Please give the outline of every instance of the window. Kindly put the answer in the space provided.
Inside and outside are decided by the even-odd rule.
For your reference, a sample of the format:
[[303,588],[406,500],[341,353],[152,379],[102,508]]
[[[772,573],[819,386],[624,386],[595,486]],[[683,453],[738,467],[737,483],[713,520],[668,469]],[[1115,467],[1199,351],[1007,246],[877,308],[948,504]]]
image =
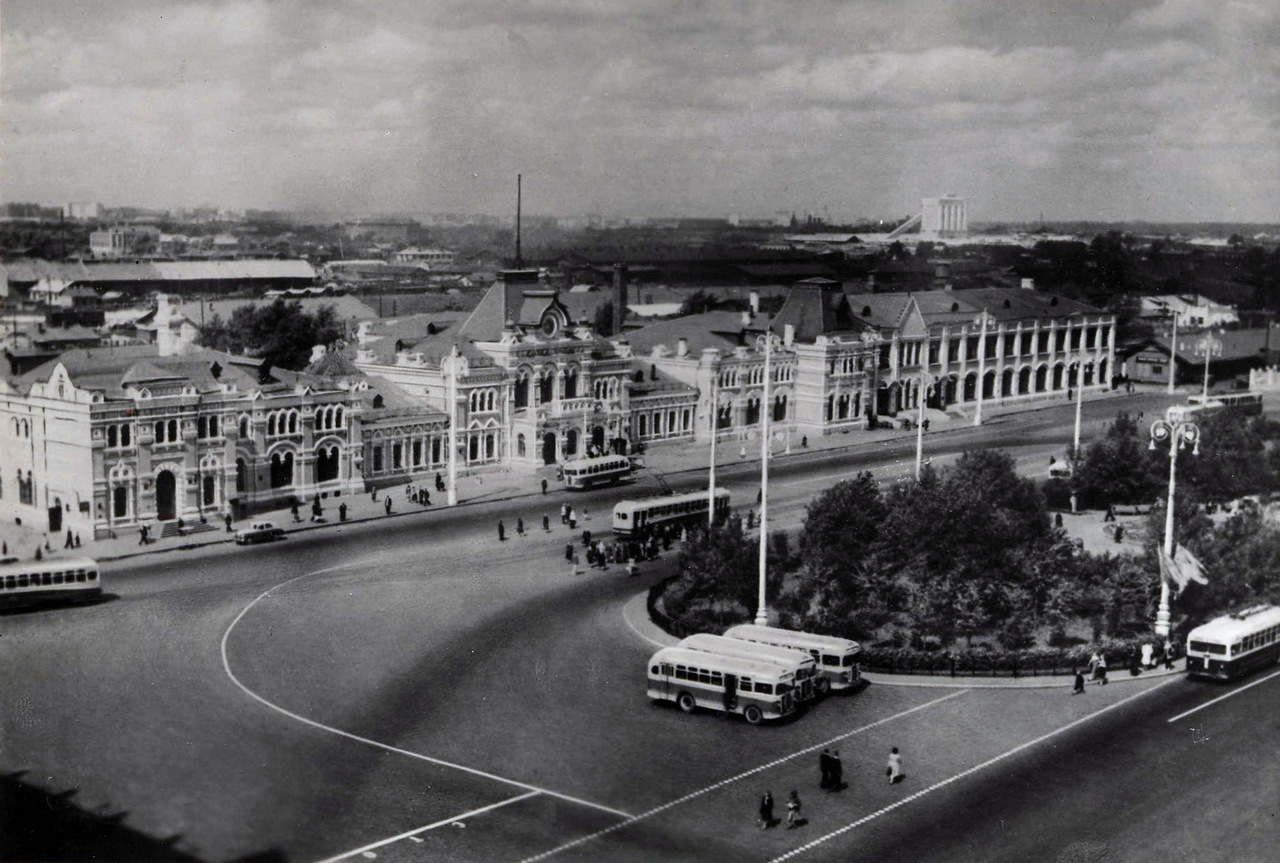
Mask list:
[[154,443],[163,443],[165,439],[164,430],[165,432],[165,425],[163,421],[156,421],[154,428]]
[[126,447],[131,445],[131,425],[125,424],[120,426],[120,445]]
[[1163,374],[1163,365],[1152,365],[1151,370],[1152,374]]
[[107,447],[116,447],[118,444],[118,433],[117,426],[113,425],[107,427]]
[[239,418],[239,437],[246,438],[249,436],[249,419],[246,415]]
[[392,465],[393,469],[399,469],[402,467],[403,455],[403,448],[401,443],[395,443],[392,447]]
[[208,421],[209,437],[217,437],[219,434],[219,427],[218,416],[210,416]]
[[760,694],[773,695],[773,688],[771,684],[763,683],[754,683],[754,691]]
[[167,442],[175,442],[179,439],[178,426],[177,420],[172,419],[168,421],[167,428]]
[[235,488],[237,492],[244,492],[246,489],[247,475],[247,466],[244,458],[236,458],[236,471]]
[[373,471],[378,472],[383,470],[383,454],[382,447],[378,446],[373,448]]
[[206,417],[202,416],[197,419],[197,437],[202,440],[208,436],[208,421]]

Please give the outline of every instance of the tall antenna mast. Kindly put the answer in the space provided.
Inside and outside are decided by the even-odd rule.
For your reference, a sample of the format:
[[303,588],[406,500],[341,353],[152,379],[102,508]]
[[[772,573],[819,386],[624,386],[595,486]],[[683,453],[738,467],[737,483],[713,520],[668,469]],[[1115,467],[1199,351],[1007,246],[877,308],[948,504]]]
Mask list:
[[515,268],[519,269],[523,267],[523,261],[521,251],[521,218],[522,196],[522,174],[517,174],[517,199],[516,232],[515,239],[516,245]]

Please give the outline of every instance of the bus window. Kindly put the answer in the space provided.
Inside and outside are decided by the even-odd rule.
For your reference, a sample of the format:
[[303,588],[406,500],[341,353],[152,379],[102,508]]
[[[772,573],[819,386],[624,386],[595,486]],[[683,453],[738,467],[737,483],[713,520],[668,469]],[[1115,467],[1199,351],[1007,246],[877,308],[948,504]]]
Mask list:
[[17,586],[20,588],[24,588],[28,586],[28,581],[29,577],[26,573],[18,575],[17,580]]
[[51,585],[52,581],[52,573],[48,572],[44,572],[41,577],[42,584],[45,586]]
[[88,573],[88,580],[92,581],[97,579],[97,571],[90,570]]
[[840,663],[840,657],[833,655],[822,655],[822,664],[839,667]]
[[853,667],[855,657],[851,654],[841,657],[841,665],[844,667]]
[[651,669],[651,673],[657,676],[660,672],[660,669],[658,665],[654,665]]
[[55,572],[53,575],[53,584],[61,584],[63,581],[63,572]]
[[5,589],[13,589],[16,585],[16,580],[15,576],[5,576]]
[[718,686],[723,685],[723,681],[721,673],[716,671],[712,671],[710,675],[710,682],[714,685]]
[[671,676],[673,672],[673,666],[669,663],[662,663],[661,672],[664,676]]
[[687,679],[687,671],[684,665],[677,665],[675,671],[675,675],[676,679],[684,680]]
[[743,692],[752,692],[752,682],[750,678],[739,678],[739,689]]
[[754,687],[756,693],[771,695],[773,691],[772,685],[765,683],[756,683]]

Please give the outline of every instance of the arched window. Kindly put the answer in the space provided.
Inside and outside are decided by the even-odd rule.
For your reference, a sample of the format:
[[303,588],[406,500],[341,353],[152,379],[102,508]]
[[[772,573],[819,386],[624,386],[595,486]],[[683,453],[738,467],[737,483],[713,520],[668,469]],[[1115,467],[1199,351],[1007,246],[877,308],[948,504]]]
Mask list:
[[178,424],[177,420],[172,419],[168,421],[167,430],[167,440],[170,442],[175,442],[179,440]]
[[111,425],[107,427],[107,447],[116,447],[118,444],[118,433],[116,425]]
[[517,437],[517,456],[522,458],[526,456],[526,439],[524,434],[520,433]]
[[247,485],[247,466],[244,458],[236,458],[236,471],[235,488],[237,492],[245,492]]
[[209,437],[215,437],[219,436],[219,423],[218,416],[214,415],[209,417]]
[[120,427],[120,445],[126,447],[131,445],[131,427],[129,424],[125,424]]
[[208,437],[208,421],[206,417],[200,416],[197,421],[197,437],[201,439]]
[[295,411],[290,411],[288,417],[288,429],[290,434],[296,433],[298,428],[298,413]]
[[344,428],[344,421],[343,408],[340,406],[336,408],[334,416],[334,428]]
[[154,439],[156,443],[163,443],[165,439],[164,435],[165,425],[163,421],[156,421],[154,428]]
[[246,439],[249,435],[249,418],[246,416],[241,416],[239,420],[239,436]]

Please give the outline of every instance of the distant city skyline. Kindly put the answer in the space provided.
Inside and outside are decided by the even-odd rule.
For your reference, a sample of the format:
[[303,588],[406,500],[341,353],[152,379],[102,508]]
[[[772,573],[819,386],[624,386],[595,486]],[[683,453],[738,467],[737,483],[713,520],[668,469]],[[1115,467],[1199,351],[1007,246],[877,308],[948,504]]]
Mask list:
[[168,209],[212,204],[233,209],[510,214],[516,173],[524,173],[525,212],[537,215],[767,217],[782,209],[846,222],[861,217],[892,219],[919,211],[921,199],[951,193],[967,199],[974,223],[1050,221],[1273,222],[1280,220],[1280,5],[1250,0],[1219,4],[1174,0],[1131,2],[891,2],[883,0],[682,3],[677,0],[528,0],[519,3],[452,0],[223,2],[15,0],[4,7],[0,91],[0,196],[5,202],[96,202]]

